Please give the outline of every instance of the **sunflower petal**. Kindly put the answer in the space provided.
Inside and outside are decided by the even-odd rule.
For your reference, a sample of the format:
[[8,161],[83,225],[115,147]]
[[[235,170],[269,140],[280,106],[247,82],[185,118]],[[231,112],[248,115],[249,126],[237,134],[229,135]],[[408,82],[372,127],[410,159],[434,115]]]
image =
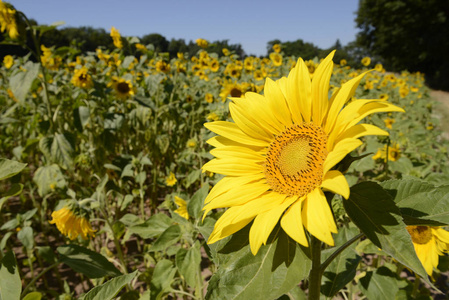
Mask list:
[[221,121],[215,121],[217,122],[205,123],[204,126],[213,132],[229,139],[246,145],[258,146],[265,147],[269,145],[266,141],[257,139],[247,135],[241,130],[237,124],[231,122]]
[[358,147],[364,143],[358,139],[355,139],[349,138],[344,140],[343,140],[336,144],[334,148],[328,155],[324,163],[323,168],[323,174],[326,174],[331,168],[337,164],[348,154],[354,150]]
[[229,159],[214,159],[206,163],[202,168],[203,172],[207,171],[224,175],[235,176],[239,176],[254,175],[258,173],[262,172],[262,167],[256,162],[241,158],[235,158]]
[[261,214],[257,215],[251,227],[249,235],[250,246],[252,251],[253,255],[256,255],[262,244],[266,244],[268,237],[279,220],[279,219],[283,213],[296,199],[295,197],[288,197],[283,203],[276,207],[268,211]]
[[305,234],[304,227],[302,221],[302,217],[301,213],[303,200],[306,198],[300,198],[290,206],[283,216],[281,220],[281,226],[287,234],[297,242],[303,246],[308,247],[308,240]]
[[287,96],[287,101],[291,112],[293,120],[296,124],[300,124],[303,120],[306,122],[310,122],[311,110],[311,85],[309,72],[303,60],[299,58],[297,63],[297,67],[293,68],[290,72],[287,79],[287,90],[286,88]]
[[320,63],[315,72],[313,77],[311,86],[312,96],[313,101],[312,104],[312,122],[317,125],[321,126],[324,117],[328,108],[328,104],[329,100],[328,98],[329,90],[329,83],[333,68],[333,62],[332,60],[335,53],[335,49]]
[[340,171],[336,170],[332,170],[328,172],[327,172],[323,179],[322,183],[321,184],[321,188],[322,188],[341,195],[346,199],[348,199],[350,192],[349,186],[347,181],[345,177]]
[[333,238],[331,233],[336,233],[337,230],[332,213],[328,204],[326,198],[320,188],[315,188],[311,193],[307,195],[307,199],[304,201],[304,205],[302,211],[302,215],[303,223],[307,230],[313,235],[320,240],[333,247],[334,243]]

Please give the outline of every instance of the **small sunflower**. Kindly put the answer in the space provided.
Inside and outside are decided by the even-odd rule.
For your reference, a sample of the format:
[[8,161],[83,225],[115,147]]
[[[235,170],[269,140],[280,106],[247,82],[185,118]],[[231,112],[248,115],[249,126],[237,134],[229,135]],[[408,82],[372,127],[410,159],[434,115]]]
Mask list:
[[195,41],[198,46],[202,48],[207,48],[209,44],[207,40],[199,38],[200,39],[198,39]]
[[174,173],[170,172],[168,176],[165,178],[165,182],[167,186],[174,186],[177,182],[177,180]]
[[[378,150],[376,154],[371,158],[375,160],[378,159],[383,159],[385,162],[390,161],[396,161],[400,158],[401,154],[401,152],[398,144],[396,143],[395,143],[391,146],[386,145],[382,148]],[[388,156],[387,153],[387,147],[388,149]]]
[[369,66],[371,64],[371,60],[370,57],[364,57],[363,59],[362,57],[361,63],[365,66]]
[[395,119],[390,118],[386,118],[384,121],[385,125],[388,129],[392,129],[393,124],[395,123]]
[[282,64],[283,59],[282,55],[276,52],[271,52],[269,56],[274,66],[281,66]]
[[80,235],[86,241],[90,236],[93,237],[95,232],[92,228],[87,218],[87,212],[75,204],[72,203],[52,213],[52,220],[48,222],[51,224],[55,224],[60,232],[64,235],[68,237],[72,240],[76,239]]
[[76,86],[81,88],[88,89],[92,87],[93,86],[93,82],[91,77],[86,67],[82,67],[81,69],[76,70],[74,75],[71,80],[72,84]]
[[229,107],[233,122],[221,121],[204,124],[207,128],[218,135],[207,141],[216,148],[211,151],[215,158],[204,165],[202,170],[225,175],[214,187],[205,200],[204,216],[213,209],[228,207],[227,211],[218,219],[207,243],[213,243],[234,233],[253,221],[249,235],[251,251],[254,255],[265,242],[279,220],[281,226],[290,237],[304,246],[309,246],[304,229],[317,238],[330,245],[334,245],[332,234],[337,232],[335,221],[323,191],[330,191],[348,198],[350,192],[348,182],[340,171],[333,169],[344,157],[362,144],[359,138],[368,135],[389,135],[386,131],[372,125],[358,123],[372,113],[404,110],[389,103],[377,99],[363,100],[354,100],[344,106],[353,96],[356,88],[365,74],[360,75],[346,83],[328,99],[329,83],[333,68],[333,52],[316,68],[312,81],[305,62],[300,58],[287,77],[274,81],[268,78],[265,83],[264,95],[248,92],[244,98],[232,98]]
[[281,45],[279,44],[274,44],[272,47],[273,51],[277,53],[280,53],[281,51]]
[[122,99],[125,99],[129,97],[134,95],[134,89],[132,84],[130,80],[126,80],[122,78],[114,77],[112,78],[112,82],[108,85],[110,86],[112,85],[118,97]]
[[407,226],[406,228],[410,235],[417,255],[428,275],[432,275],[433,269],[438,266],[439,256],[444,254],[444,252],[449,252],[449,232],[440,227],[422,226]]
[[177,196],[174,196],[175,200],[175,202],[178,207],[179,208],[174,211],[175,212],[185,219],[188,220],[189,218],[189,214],[187,210],[187,204],[185,200]]
[[3,63],[6,69],[10,69],[13,66],[14,62],[14,58],[10,55],[6,55],[3,60]]

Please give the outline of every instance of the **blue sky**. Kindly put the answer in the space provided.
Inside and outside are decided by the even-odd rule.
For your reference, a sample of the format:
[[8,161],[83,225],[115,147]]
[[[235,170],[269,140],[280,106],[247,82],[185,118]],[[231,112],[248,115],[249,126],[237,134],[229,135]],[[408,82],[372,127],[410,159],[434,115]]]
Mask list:
[[95,28],[102,28],[109,31],[112,25],[117,28],[123,36],[142,36],[149,33],[160,33],[169,40],[182,38],[187,41],[202,38],[212,41],[228,39],[231,44],[240,43],[247,54],[262,55],[266,53],[267,42],[274,39],[285,41],[294,41],[298,39],[313,43],[321,48],[327,48],[333,45],[338,38],[343,45],[354,40],[358,30],[355,26],[355,18],[359,0],[298,0],[294,1],[280,0],[261,0],[257,1],[239,0],[216,1],[210,0],[164,0],[156,1],[132,0],[126,1],[120,0],[78,0],[74,1],[62,0],[10,0],[9,2],[28,16],[36,20],[41,24],[49,24],[59,21],[64,21],[66,26],[74,27],[83,26],[91,26]]

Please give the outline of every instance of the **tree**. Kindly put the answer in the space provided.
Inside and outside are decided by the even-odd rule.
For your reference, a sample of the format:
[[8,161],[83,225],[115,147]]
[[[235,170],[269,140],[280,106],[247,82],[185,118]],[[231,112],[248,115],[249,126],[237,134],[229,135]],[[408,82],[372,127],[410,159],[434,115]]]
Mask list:
[[449,41],[447,37],[449,32],[449,1],[433,0],[361,0],[359,6],[356,19],[357,27],[361,29],[357,36],[356,45],[366,48],[372,55],[378,55],[383,58],[383,62],[386,68],[395,71],[406,69],[410,71],[420,71],[426,74],[427,83],[434,88],[440,88],[449,89],[449,56]]
[[145,45],[150,44],[152,44],[157,52],[168,52],[169,43],[165,37],[160,34],[154,33],[153,34],[149,34],[145,35],[141,38],[141,43]]

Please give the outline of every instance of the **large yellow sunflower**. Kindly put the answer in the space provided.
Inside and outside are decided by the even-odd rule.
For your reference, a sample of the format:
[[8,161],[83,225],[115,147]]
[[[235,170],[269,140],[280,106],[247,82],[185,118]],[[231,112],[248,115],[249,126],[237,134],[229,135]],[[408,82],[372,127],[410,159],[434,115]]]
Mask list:
[[249,92],[245,94],[245,98],[231,98],[232,102],[229,106],[233,122],[219,121],[204,124],[207,128],[219,135],[207,141],[216,148],[211,151],[215,158],[204,165],[202,170],[225,175],[212,189],[205,201],[205,216],[211,209],[230,207],[216,223],[214,229],[209,238],[208,243],[213,243],[234,233],[254,220],[250,230],[249,239],[252,253],[256,254],[279,220],[282,227],[289,236],[302,245],[308,246],[308,242],[303,226],[311,234],[330,245],[334,244],[332,233],[336,233],[337,229],[332,213],[322,190],[329,191],[342,195],[346,199],[349,195],[349,186],[343,174],[332,168],[348,154],[363,143],[357,138],[368,135],[389,135],[386,131],[372,125],[358,123],[368,115],[376,112],[403,111],[402,109],[379,99],[354,100],[345,106],[346,102],[352,97],[364,74],[350,80],[328,99],[329,83],[333,67],[333,52],[316,68],[312,81],[304,61],[300,58],[288,76],[275,81],[267,78],[264,88],[264,95]]
[[411,236],[415,251],[419,259],[426,270],[427,274],[432,275],[433,269],[437,267],[439,259],[439,255],[443,255],[444,252],[449,252],[449,232],[440,227],[420,226],[406,226],[407,230]]

